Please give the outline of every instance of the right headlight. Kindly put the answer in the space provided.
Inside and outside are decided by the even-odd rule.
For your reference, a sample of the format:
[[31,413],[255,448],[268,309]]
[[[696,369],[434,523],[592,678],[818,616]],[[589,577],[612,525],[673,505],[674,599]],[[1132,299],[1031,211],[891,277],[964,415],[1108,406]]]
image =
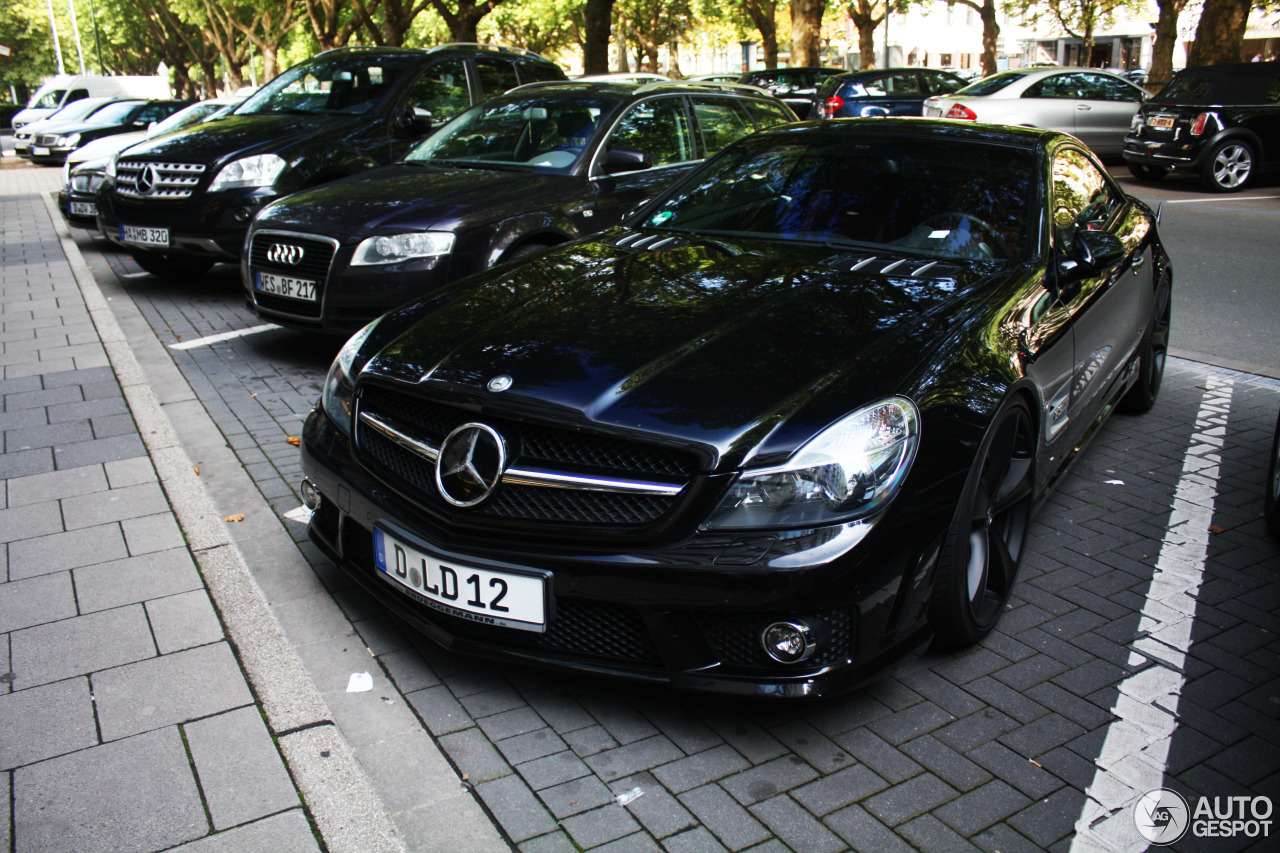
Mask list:
[[268,187],[274,183],[286,166],[286,161],[275,154],[262,154],[242,158],[229,163],[221,169],[208,188],[208,192],[239,188]]
[[362,241],[357,247],[352,258],[351,265],[372,265],[392,263],[415,258],[425,258],[442,256],[452,252],[456,235],[452,233],[427,231],[370,237]]
[[367,360],[367,355],[362,358],[361,349],[382,318],[378,318],[355,333],[344,345],[336,357],[327,375],[322,395],[322,408],[345,435],[351,436],[354,408],[354,387],[355,375]]
[[701,529],[722,529],[807,526],[833,524],[869,515],[885,506],[903,483],[919,445],[920,425],[919,413],[913,402],[903,397],[891,397],[856,411],[833,424],[796,451],[786,463],[768,468],[744,470],[730,487]]

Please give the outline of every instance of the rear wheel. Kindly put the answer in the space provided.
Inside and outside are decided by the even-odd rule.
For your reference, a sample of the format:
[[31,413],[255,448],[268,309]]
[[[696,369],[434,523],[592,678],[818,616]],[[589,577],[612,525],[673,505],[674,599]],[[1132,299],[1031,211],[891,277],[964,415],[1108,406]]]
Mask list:
[[1168,173],[1168,169],[1151,165],[1134,163],[1130,162],[1127,165],[1130,172],[1133,176],[1141,180],[1154,182],[1160,180]]
[[1121,399],[1117,407],[1119,411],[1129,414],[1144,414],[1154,406],[1160,389],[1166,360],[1171,322],[1171,291],[1166,275],[1157,293],[1158,307],[1152,324],[1147,330],[1139,347],[1138,380]]
[[135,251],[132,258],[146,272],[163,279],[177,279],[198,276],[208,271],[213,265],[212,261],[179,257],[173,257],[151,252]]
[[1273,536],[1280,537],[1280,418],[1278,418],[1275,433],[1273,437],[1269,459],[1269,467],[1265,500],[1265,517],[1268,528]]
[[1206,164],[1201,173],[1201,180],[1209,189],[1219,192],[1235,192],[1243,188],[1252,176],[1255,160],[1254,152],[1247,143],[1237,140],[1227,140],[1218,144],[1211,153]]
[[1026,541],[1034,499],[1036,431],[1027,404],[1020,398],[1009,401],[995,418],[981,444],[976,463],[967,482],[941,554],[930,607],[930,619],[939,642],[959,647],[977,642],[995,626],[1011,594]]

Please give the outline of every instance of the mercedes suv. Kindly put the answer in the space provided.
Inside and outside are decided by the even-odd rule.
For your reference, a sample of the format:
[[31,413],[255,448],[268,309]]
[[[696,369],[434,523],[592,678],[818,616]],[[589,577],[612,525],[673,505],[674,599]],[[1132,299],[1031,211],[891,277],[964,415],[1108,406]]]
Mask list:
[[564,72],[550,61],[523,49],[451,44],[425,50],[402,48],[342,48],[324,52],[276,77],[224,118],[143,142],[119,153],[110,163],[97,200],[99,225],[109,239],[132,250],[138,265],[156,275],[171,276],[203,272],[216,262],[237,262],[251,220],[264,205],[290,193],[386,164],[404,154],[419,139],[472,104],[527,82],[564,79]]

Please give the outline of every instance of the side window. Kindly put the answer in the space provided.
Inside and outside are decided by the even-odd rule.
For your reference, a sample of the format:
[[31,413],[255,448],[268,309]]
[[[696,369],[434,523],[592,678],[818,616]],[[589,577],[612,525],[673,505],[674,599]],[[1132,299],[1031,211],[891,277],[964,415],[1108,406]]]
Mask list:
[[786,107],[776,104],[760,101],[751,100],[746,102],[749,111],[755,121],[758,129],[763,129],[780,124],[790,123],[796,120]]
[[923,71],[921,75],[930,94],[948,94],[964,87],[966,81],[941,74]]
[[171,104],[157,103],[146,105],[134,118],[135,123],[149,124],[151,122],[158,121],[176,111],[177,107]]
[[411,86],[404,103],[405,107],[411,108],[418,117],[431,119],[434,126],[442,124],[470,106],[470,99],[463,60],[443,60],[434,64]]
[[882,77],[882,84],[888,93],[892,95],[917,95],[922,93],[919,79],[915,73],[900,73]]
[[1094,74],[1080,74],[1081,84],[1079,97],[1083,99],[1123,102],[1134,102],[1139,100],[1139,95],[1132,87],[1122,81],[1106,75]]
[[473,61],[478,74],[481,91],[484,97],[491,97],[505,92],[519,84],[515,68],[509,61],[497,59],[478,58]]
[[87,89],[74,89],[69,92],[64,103],[66,104],[86,98],[89,94]]
[[692,100],[694,112],[701,134],[704,147],[704,156],[711,156],[738,139],[753,132],[755,128],[736,102],[725,98],[693,97]]
[[1059,249],[1070,246],[1075,234],[1082,230],[1103,230],[1117,200],[1103,174],[1082,151],[1074,149],[1063,149],[1056,154],[1053,163],[1053,198],[1052,203],[1054,242]]
[[1048,77],[1029,87],[1023,94],[1022,98],[1050,98],[1073,99],[1077,97],[1078,75],[1074,73],[1065,73]]
[[561,80],[565,77],[558,67],[548,63],[540,62],[525,61],[516,63],[521,83]]
[[648,154],[651,168],[689,161],[695,159],[687,114],[680,98],[667,97],[648,100],[632,106],[614,128],[604,147],[638,150]]

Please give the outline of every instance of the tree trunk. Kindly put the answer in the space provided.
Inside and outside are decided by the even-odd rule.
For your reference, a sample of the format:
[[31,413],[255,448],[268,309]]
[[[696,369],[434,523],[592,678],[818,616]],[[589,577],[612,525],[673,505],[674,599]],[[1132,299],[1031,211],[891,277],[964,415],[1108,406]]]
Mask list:
[[614,0],[585,0],[584,13],[585,32],[584,49],[584,71],[588,74],[605,73],[609,72],[609,41]]
[[1186,0],[1159,0],[1159,15],[1156,23],[1152,59],[1147,78],[1147,85],[1163,85],[1171,79],[1173,71],[1173,55],[1178,41],[1177,24],[1180,13],[1185,7]]
[[821,24],[825,8],[826,0],[789,0],[792,23],[792,31],[790,65],[795,68],[820,65]]
[[876,16],[874,4],[868,0],[860,0],[856,6],[851,6],[847,15],[853,22],[858,33],[860,70],[876,68],[876,60],[874,39],[876,30],[884,18],[884,14]]
[[982,41],[983,49],[981,60],[983,75],[988,76],[997,73],[997,58],[999,34],[1001,30],[997,18],[997,9],[994,0],[984,0],[979,12],[983,27]]
[[776,16],[777,6],[776,0],[749,0],[745,5],[745,11],[760,34],[762,51],[766,69],[776,69],[778,62],[778,52]]
[[1251,0],[1206,0],[1188,60],[1188,66],[1210,65],[1245,61],[1242,44],[1249,11],[1252,4]]

